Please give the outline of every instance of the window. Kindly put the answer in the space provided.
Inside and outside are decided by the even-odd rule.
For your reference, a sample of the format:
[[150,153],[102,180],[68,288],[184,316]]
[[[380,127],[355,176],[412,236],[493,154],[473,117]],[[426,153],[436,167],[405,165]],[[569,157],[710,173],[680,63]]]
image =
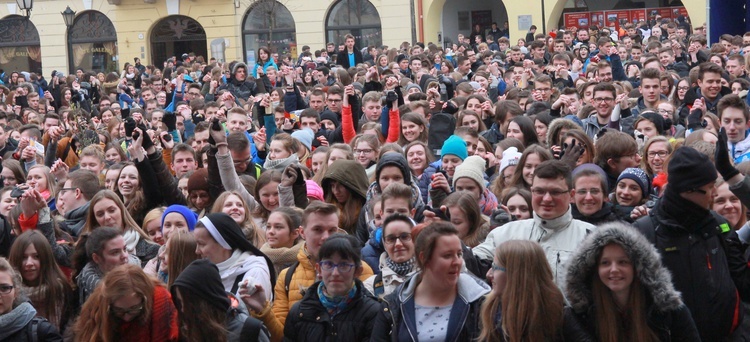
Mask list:
[[71,74],[79,67],[87,72],[91,71],[96,72],[117,72],[117,38],[115,29],[113,24],[103,13],[91,10],[83,12],[76,16],[73,24],[68,31],[68,45],[69,67]]
[[[243,38],[245,59],[248,65],[252,67],[257,59],[257,54],[260,47],[268,47],[271,51],[280,55],[291,54],[293,58],[297,58],[296,36],[296,32],[294,19],[288,9],[276,0],[263,0],[258,2],[250,8],[243,21]],[[278,65],[281,61],[275,61]]]
[[41,54],[39,34],[34,24],[26,18],[18,15],[13,15],[0,20],[0,64],[8,76],[13,71],[18,71],[41,72]]
[[338,45],[343,45],[346,34],[351,34],[355,37],[356,47],[361,48],[372,45],[377,46],[382,46],[381,24],[379,15],[375,7],[367,0],[340,0],[331,8],[326,21],[326,36],[327,42],[332,42]]

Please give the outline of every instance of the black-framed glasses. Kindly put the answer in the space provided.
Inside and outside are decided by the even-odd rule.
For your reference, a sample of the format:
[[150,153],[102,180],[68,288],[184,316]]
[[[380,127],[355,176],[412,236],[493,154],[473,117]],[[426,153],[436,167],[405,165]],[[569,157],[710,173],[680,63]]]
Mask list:
[[356,265],[352,263],[348,263],[344,262],[340,263],[337,264],[330,261],[320,261],[319,264],[322,270],[331,272],[335,269],[338,269],[340,273],[347,273],[351,271]]
[[391,245],[395,244],[397,240],[400,240],[402,243],[412,241],[412,235],[409,233],[401,233],[403,234],[395,235],[386,235],[384,239],[386,244]]
[[570,191],[568,190],[546,189],[536,188],[532,188],[531,191],[534,196],[544,197],[547,193],[548,194],[552,197],[556,198],[564,195],[568,193]]
[[0,285],[0,294],[9,294],[14,288],[14,286],[12,285]]
[[122,318],[127,315],[136,315],[140,314],[143,310],[145,303],[145,297],[142,303],[129,308],[121,308],[114,306],[110,305],[109,310],[114,316]]

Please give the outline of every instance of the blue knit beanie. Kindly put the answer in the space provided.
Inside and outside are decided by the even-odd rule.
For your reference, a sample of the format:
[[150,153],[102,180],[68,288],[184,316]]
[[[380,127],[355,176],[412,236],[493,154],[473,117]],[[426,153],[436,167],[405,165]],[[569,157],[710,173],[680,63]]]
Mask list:
[[197,222],[197,215],[191,210],[187,207],[182,205],[170,205],[164,212],[161,219],[161,225],[163,228],[165,217],[170,213],[178,213],[182,215],[185,219],[187,223],[189,231],[193,231]]
[[441,150],[441,156],[452,155],[459,157],[462,161],[468,157],[466,142],[460,137],[456,135],[451,135],[444,143]]
[[650,194],[650,190],[651,182],[649,177],[642,169],[638,168],[627,168],[618,176],[617,183],[624,179],[630,179],[634,181],[638,184],[642,191],[642,196],[645,200]]

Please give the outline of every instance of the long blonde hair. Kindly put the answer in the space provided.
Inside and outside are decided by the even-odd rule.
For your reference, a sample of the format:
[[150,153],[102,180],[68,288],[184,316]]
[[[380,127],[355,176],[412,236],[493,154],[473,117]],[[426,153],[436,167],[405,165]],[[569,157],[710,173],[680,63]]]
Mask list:
[[[482,328],[478,341],[497,341],[503,338],[508,342],[527,341],[548,341],[558,339],[562,331],[564,312],[564,297],[553,281],[552,272],[543,250],[537,242],[524,240],[509,240],[496,247],[495,257],[500,265],[505,268],[507,282],[500,296],[494,290],[488,294],[481,310],[480,316]],[[498,309],[502,310],[500,329],[497,329],[495,319]]]
[[[264,233],[257,226],[252,216],[252,213],[248,205],[239,192],[232,190],[223,192],[214,202],[214,204],[211,210],[212,213],[222,212],[224,204],[228,197],[233,195],[237,197],[241,202],[245,212],[243,221],[240,226],[245,237],[256,247],[260,248],[266,241]],[[263,205],[259,204],[257,205],[261,206]]]

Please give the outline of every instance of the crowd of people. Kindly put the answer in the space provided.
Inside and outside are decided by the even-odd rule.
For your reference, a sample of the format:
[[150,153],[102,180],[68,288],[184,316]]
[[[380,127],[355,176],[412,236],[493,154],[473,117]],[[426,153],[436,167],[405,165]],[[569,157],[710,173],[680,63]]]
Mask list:
[[305,45],[297,58],[260,47],[255,65],[224,63],[187,53],[158,66],[126,63],[121,74],[79,70],[69,75],[55,71],[48,82],[40,72],[0,71],[0,154],[2,158],[0,200],[0,340],[7,341],[564,341],[724,341],[750,338],[750,222],[750,133],[749,85],[750,36],[722,35],[720,41],[708,47],[704,27],[692,27],[682,16],[674,21],[659,18],[613,31],[594,28],[535,33],[511,44],[505,27],[481,28],[447,48],[429,44],[357,47],[352,35],[314,51]]

